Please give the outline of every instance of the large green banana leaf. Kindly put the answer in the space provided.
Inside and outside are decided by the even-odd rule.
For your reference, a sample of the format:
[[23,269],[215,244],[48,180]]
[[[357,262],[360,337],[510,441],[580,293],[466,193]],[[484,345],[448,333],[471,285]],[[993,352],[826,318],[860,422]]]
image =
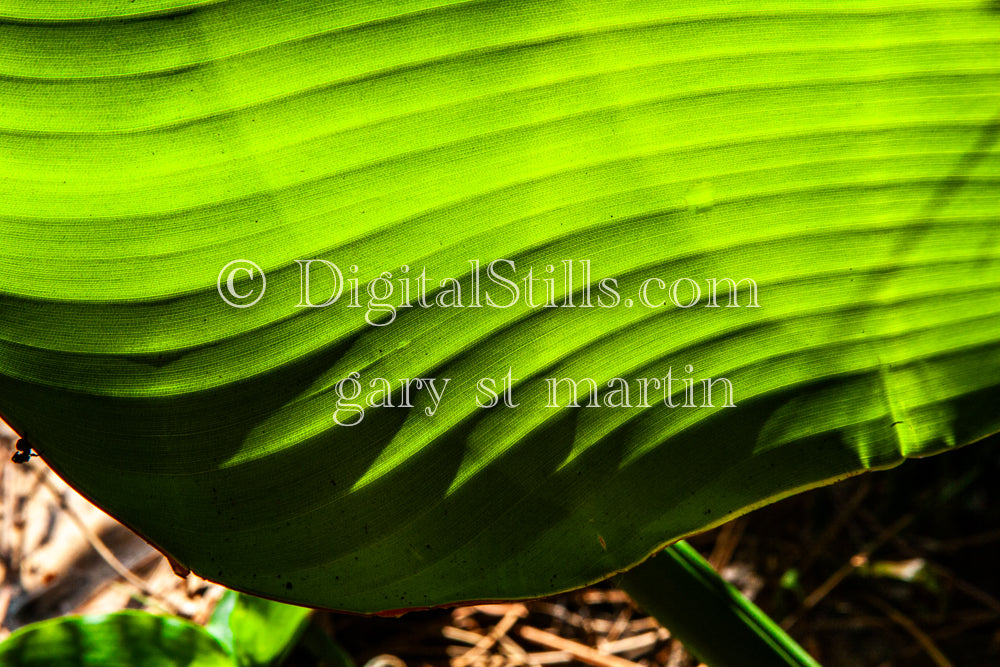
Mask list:
[[[969,443],[1000,429],[1000,10],[996,2],[607,0],[321,2],[1,0],[0,5],[0,413],[72,485],[193,571],[234,588],[295,603],[364,612],[542,595],[587,584],[639,563],[658,546],[800,490]],[[365,413],[350,407],[356,372]],[[513,388],[493,408],[486,388]]]

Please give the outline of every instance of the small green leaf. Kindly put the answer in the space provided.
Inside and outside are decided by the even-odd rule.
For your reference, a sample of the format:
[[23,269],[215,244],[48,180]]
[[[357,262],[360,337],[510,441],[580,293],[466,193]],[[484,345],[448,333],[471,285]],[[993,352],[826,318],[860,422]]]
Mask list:
[[206,624],[205,629],[217,639],[229,652],[233,654],[234,639],[230,624],[230,617],[240,593],[231,590],[225,592],[214,608],[212,616]]
[[108,667],[114,666],[159,667],[233,667],[233,661],[219,642],[200,626],[178,618],[133,611],[125,611],[113,614],[78,617],[67,617],[34,623],[15,632],[0,645],[0,664],[4,667]]
[[292,647],[304,629],[311,610],[235,592],[229,590],[218,604],[211,620],[206,627],[220,642],[229,647],[241,667],[255,667],[273,664]]
[[620,584],[638,604],[655,617],[692,653],[713,667],[819,667],[818,663],[759,608],[719,575],[703,557],[684,540],[668,547],[657,555],[622,575]]

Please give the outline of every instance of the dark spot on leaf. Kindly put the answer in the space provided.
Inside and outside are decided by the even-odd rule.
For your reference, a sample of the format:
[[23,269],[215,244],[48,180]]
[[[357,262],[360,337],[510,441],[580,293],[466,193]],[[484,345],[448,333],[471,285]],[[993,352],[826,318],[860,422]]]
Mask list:
[[285,587],[287,591],[288,590],[290,590],[294,587],[293,586],[291,582],[287,582]]

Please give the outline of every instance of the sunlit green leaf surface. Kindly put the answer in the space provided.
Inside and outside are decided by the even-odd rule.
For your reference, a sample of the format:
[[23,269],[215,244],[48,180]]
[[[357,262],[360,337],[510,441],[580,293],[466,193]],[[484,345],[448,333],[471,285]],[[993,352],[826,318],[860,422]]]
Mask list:
[[[369,613],[471,600],[538,596],[591,583],[639,562],[660,545],[798,490],[974,441],[1000,429],[1000,13],[993,2],[596,2],[219,2],[2,0],[0,15],[0,413],[72,485],[203,577],[278,600]],[[343,295],[327,308],[301,307],[301,263],[323,259],[341,269]],[[266,290],[253,307],[227,306],[224,266],[249,259],[266,274]],[[310,300],[322,305],[336,287],[327,264],[312,264]],[[234,273],[233,292],[255,298],[262,283],[258,272]],[[588,384],[562,385],[551,408],[550,385],[560,378],[591,378],[601,391],[590,408]],[[756,303],[746,281],[733,308],[725,279],[755,281]],[[349,374],[358,373],[363,413],[351,407]],[[510,403],[483,408],[506,377]]]

